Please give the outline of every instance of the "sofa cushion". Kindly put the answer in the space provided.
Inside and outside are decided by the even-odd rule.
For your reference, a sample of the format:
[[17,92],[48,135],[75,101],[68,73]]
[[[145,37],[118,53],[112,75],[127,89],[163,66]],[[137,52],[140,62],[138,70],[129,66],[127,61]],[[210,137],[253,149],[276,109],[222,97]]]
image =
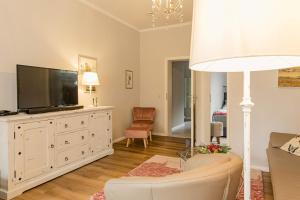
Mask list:
[[279,148],[294,137],[295,137],[295,134],[281,133],[273,132],[272,134],[271,132],[269,146],[272,147],[277,147]]
[[299,135],[293,138],[283,145],[280,149],[285,151],[291,154],[298,156],[300,156],[300,137]]

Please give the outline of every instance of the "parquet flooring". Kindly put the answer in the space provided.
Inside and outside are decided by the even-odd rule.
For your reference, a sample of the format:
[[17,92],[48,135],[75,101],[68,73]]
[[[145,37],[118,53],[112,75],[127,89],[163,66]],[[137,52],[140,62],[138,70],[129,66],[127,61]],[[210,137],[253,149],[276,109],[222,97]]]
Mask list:
[[[126,142],[124,141],[114,144],[115,153],[76,170],[55,179],[32,189],[13,199],[15,200],[88,200],[90,196],[102,188],[107,180],[126,175],[131,170],[154,155],[176,156],[176,153],[180,150],[184,149],[185,143],[184,139],[181,138],[154,136],[152,141],[147,149],[144,149],[142,141],[137,140],[128,148],[125,147]],[[271,181],[269,173],[263,173],[265,188],[265,200],[273,200]]]

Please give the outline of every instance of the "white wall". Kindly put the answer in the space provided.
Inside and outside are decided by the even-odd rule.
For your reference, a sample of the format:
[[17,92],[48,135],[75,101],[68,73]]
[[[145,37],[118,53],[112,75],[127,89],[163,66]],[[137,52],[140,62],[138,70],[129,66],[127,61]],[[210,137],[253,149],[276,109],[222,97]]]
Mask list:
[[[277,88],[277,71],[266,71],[264,72],[251,72],[251,92],[252,100],[255,104],[251,114],[251,143],[252,165],[262,167],[266,167],[268,166],[266,154],[266,149],[268,144],[270,132],[274,131],[288,133],[299,133],[300,129],[299,117],[300,109],[299,105],[300,95],[300,88]],[[243,77],[241,73],[230,73],[228,77],[228,95],[229,121],[229,126],[231,145],[234,151],[242,155],[243,151],[243,117],[241,109],[239,105],[242,99],[242,93]]]
[[213,72],[215,73],[211,73],[211,85],[210,89],[211,103],[211,115],[222,107],[224,98],[224,86],[228,85],[227,84],[227,75],[226,73],[218,72]]
[[185,69],[184,62],[179,61],[177,62],[173,62],[172,65],[172,128],[182,125],[184,122],[184,105],[185,89],[185,85],[184,81],[185,81],[184,77],[185,73]]
[[[0,1],[0,25],[1,29],[0,34],[0,109],[16,109],[16,64],[21,64],[77,70],[78,54],[86,55],[98,58],[98,71],[101,81],[101,85],[97,89],[97,96],[99,97],[101,105],[112,105],[116,107],[114,112],[113,127],[114,138],[118,138],[123,135],[124,128],[127,127],[131,120],[131,108],[139,103],[139,33],[111,19],[75,0],[28,0],[24,1],[12,0],[7,1]],[[126,91],[124,83],[124,69],[129,69],[134,71],[134,89]],[[87,105],[91,104],[91,100],[88,94],[84,94],[80,92],[80,103]]]
[[156,107],[157,111],[156,121],[155,128],[154,132],[168,134],[164,133],[165,119],[164,113],[166,100],[165,87],[166,61],[167,58],[178,57],[182,57],[189,56],[190,45],[191,25],[179,27],[166,29],[161,29],[153,31],[142,32],[140,35],[140,102],[141,106],[152,106]]
[[196,141],[196,145],[206,144],[210,143],[211,136],[210,133],[210,124],[211,120],[210,105],[210,81],[211,77],[210,76],[211,74],[207,72],[196,72],[195,81],[195,91],[194,95],[196,99],[195,102],[195,128],[196,132],[195,135]]
[[[164,132],[165,120],[164,116],[165,104],[165,66],[167,58],[189,56],[191,26],[186,26],[139,33],[97,12],[74,0],[29,0],[25,1],[12,0],[8,1],[0,1],[0,90],[0,109],[16,109],[16,91],[15,68],[16,64],[23,64],[70,69],[77,69],[78,54],[84,54],[98,58],[98,70],[102,84],[96,89],[101,105],[113,105],[117,107],[114,113],[114,139],[123,135],[123,131],[131,121],[131,106],[138,105],[147,106],[153,106],[157,108],[157,114],[155,132]],[[277,88],[277,71],[252,73],[252,94],[255,105],[252,114],[252,159],[254,165],[267,166],[265,150],[271,131],[296,132],[300,131],[300,124],[298,119],[300,94],[299,89]],[[242,97],[242,75],[231,73],[228,79],[229,134],[233,151],[242,154],[243,141],[242,136],[242,113],[239,104]],[[209,112],[204,112],[200,105],[208,107],[209,100],[208,95],[199,95],[197,99],[199,105],[196,109],[200,115],[197,120],[197,125],[203,127],[207,124],[204,119],[205,124],[198,123],[199,119],[209,116]],[[130,69],[134,71],[134,89],[128,91],[124,87],[124,69]],[[209,95],[209,88],[205,85],[209,79],[206,73],[197,73],[198,89]],[[81,94],[80,102],[88,103],[90,99],[85,95]]]
[[[255,104],[252,114],[252,123],[251,127],[252,143],[252,165],[260,167],[268,167],[266,154],[266,150],[269,139],[270,132],[274,131],[299,133],[300,129],[299,117],[300,109],[299,103],[300,97],[300,89],[294,88],[277,88],[277,71],[252,72],[252,97]],[[163,115],[164,109],[164,78],[165,74],[164,64],[166,58],[180,56],[189,55],[190,35],[190,26],[185,26],[166,30],[160,30],[141,33],[141,87],[140,100],[142,105],[150,105],[158,108],[158,114],[156,131],[163,131],[165,120]],[[230,144],[235,152],[241,155],[243,154],[243,118],[240,105],[242,98],[242,74],[236,73],[229,73],[227,82],[229,127],[228,127]],[[209,86],[210,80],[210,73],[197,73],[196,78],[196,90],[197,102],[196,111],[197,115],[196,120],[196,129],[199,134],[197,137],[198,142],[206,142],[210,140],[205,132],[209,131],[209,125],[207,121],[210,117],[209,109],[205,110],[209,105],[209,97],[210,90]]]

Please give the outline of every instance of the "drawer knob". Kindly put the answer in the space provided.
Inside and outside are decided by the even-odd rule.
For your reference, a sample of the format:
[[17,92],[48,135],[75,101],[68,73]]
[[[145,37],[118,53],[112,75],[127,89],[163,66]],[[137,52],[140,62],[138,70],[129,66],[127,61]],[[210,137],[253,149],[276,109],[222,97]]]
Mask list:
[[63,125],[66,127],[64,128],[68,128],[68,124]]
[[19,152],[18,151],[18,155],[21,155],[23,153]]
[[92,137],[96,136],[94,135],[96,134],[92,133]]
[[53,148],[54,148],[54,144],[51,144],[50,147]]
[[52,120],[50,123],[51,124],[53,124]]
[[81,151],[82,155],[84,155],[86,153],[83,151]]
[[81,136],[82,140],[84,140],[86,138],[83,136]]
[[70,142],[69,141],[65,141],[65,144],[70,144]]
[[68,161],[70,159],[67,157],[65,157],[65,161]]
[[81,125],[84,125],[85,122],[83,121],[81,121]]

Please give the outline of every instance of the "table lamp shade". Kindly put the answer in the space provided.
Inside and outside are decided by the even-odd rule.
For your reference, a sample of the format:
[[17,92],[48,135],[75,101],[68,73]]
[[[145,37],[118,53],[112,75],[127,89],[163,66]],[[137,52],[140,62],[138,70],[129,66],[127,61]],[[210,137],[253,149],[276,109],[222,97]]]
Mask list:
[[82,85],[86,85],[91,86],[99,85],[99,81],[98,76],[96,72],[84,72],[82,79]]
[[194,8],[192,30],[190,69],[199,71],[228,72],[258,71],[300,66],[300,16],[299,12],[300,0],[194,0]]

